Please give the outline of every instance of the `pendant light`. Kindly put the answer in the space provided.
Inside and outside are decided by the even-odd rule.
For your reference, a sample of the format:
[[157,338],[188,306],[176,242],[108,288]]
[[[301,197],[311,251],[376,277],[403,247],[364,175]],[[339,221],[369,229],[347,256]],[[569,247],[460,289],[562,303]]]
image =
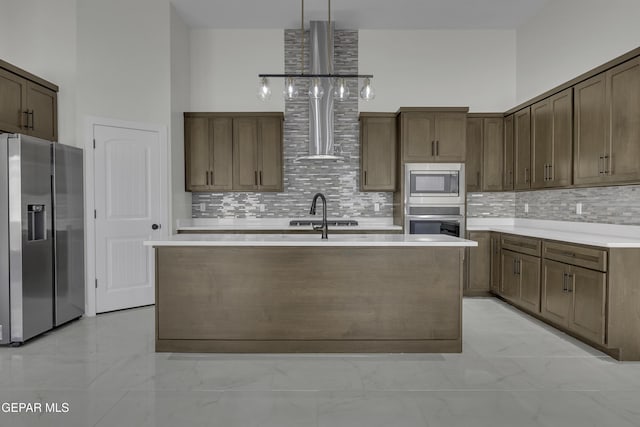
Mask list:
[[[315,74],[309,74],[304,72],[304,68],[302,68],[300,73],[268,74],[259,74],[260,82],[258,90],[258,98],[263,101],[269,100],[272,92],[268,86],[267,78],[285,78],[285,88],[282,94],[286,100],[290,100],[294,99],[299,95],[299,91],[294,81],[306,80],[310,80],[310,84],[308,94],[311,98],[322,98],[324,95],[324,90],[319,78],[332,78],[336,79],[336,87],[329,95],[340,102],[348,99],[350,92],[347,81],[350,79],[364,79],[364,84],[360,92],[360,96],[364,101],[369,101],[375,99],[375,93],[370,80],[374,76],[370,74],[343,74],[339,73]],[[301,5],[300,52],[301,64],[304,64],[304,0],[301,0]],[[331,0],[328,0],[328,16],[329,28],[331,25]],[[332,42],[328,44],[332,47]]]

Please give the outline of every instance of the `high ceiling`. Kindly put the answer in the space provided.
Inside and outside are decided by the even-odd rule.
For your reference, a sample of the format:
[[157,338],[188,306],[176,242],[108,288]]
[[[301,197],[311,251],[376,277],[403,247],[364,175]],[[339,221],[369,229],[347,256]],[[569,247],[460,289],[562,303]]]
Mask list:
[[[532,17],[550,0],[385,0],[332,0],[331,5],[332,18],[338,28],[349,29],[515,29]],[[174,5],[187,24],[196,28],[244,28],[267,29],[300,28],[301,0],[171,0]],[[305,0],[305,27],[309,20],[327,20],[327,0]]]

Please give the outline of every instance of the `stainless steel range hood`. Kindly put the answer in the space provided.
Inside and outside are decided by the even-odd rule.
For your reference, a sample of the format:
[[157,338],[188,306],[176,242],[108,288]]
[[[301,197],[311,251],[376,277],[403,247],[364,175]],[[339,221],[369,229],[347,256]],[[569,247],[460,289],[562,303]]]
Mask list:
[[[334,114],[333,81],[329,78],[319,78],[325,94],[320,98],[309,97],[309,155],[300,159],[342,159],[334,154]],[[333,70],[333,47],[328,44],[333,41],[333,33],[334,27],[332,22],[324,21],[310,21],[310,74],[331,74]]]

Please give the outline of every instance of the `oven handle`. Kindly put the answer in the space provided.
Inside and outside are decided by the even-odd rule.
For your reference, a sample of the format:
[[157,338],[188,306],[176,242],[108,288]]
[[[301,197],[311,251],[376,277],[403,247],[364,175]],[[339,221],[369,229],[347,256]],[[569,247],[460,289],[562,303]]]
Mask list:
[[444,215],[406,215],[406,219],[410,220],[415,219],[427,219],[448,220],[455,220],[462,221],[464,218],[464,216],[458,215],[448,215],[450,216]]

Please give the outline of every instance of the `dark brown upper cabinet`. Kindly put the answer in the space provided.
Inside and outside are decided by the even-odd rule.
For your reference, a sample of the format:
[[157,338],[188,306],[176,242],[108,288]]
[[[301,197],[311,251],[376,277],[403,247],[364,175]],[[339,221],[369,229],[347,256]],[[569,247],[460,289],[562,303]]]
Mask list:
[[503,188],[502,180],[503,180],[504,155],[503,148],[503,117],[483,118],[483,174],[482,187],[483,191],[501,191]]
[[0,60],[0,131],[26,134],[52,141],[57,141],[57,93],[58,87],[27,72]]
[[483,118],[467,118],[466,151],[465,176],[467,192],[478,192],[482,191],[483,148]]
[[232,190],[232,160],[233,142],[232,137],[233,133],[232,118],[228,117],[185,117],[185,159],[186,187],[187,191],[225,191]]
[[233,189],[240,191],[283,191],[282,158],[282,117],[242,117],[234,118],[233,127]]
[[396,113],[360,113],[360,120],[360,168],[361,172],[360,181],[361,191],[395,191],[396,187]]
[[531,137],[530,133],[531,123],[531,109],[528,107],[519,111],[514,114],[514,190],[529,189],[531,186]]
[[440,111],[436,109],[407,109],[400,109],[400,138],[402,149],[402,161],[407,162],[464,162],[466,147],[466,115],[467,109],[459,108]]
[[467,119],[467,138],[466,169],[465,167],[467,192],[482,191],[500,191],[503,187],[503,117],[486,117],[472,116]]
[[504,117],[504,147],[503,151],[504,155],[503,180],[503,190],[514,190],[514,114]]
[[574,184],[578,185],[635,182],[640,181],[640,119],[640,58],[635,58],[583,82],[575,86],[574,125],[575,138],[574,147]]
[[283,191],[282,156],[282,113],[185,113],[185,182],[187,191],[201,192],[216,191]]
[[570,88],[561,92],[531,106],[531,157],[531,187],[536,189],[543,188],[567,186],[571,185],[572,175],[572,130],[573,90]]

